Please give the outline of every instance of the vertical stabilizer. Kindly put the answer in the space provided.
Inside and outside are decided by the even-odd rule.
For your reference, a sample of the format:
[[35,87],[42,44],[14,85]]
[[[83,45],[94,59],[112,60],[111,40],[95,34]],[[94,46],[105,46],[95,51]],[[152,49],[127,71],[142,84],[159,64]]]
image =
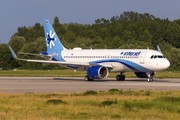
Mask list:
[[48,19],[43,19],[44,31],[46,42],[47,47],[47,51],[60,51],[65,49],[61,42],[60,41],[56,33],[53,28]]

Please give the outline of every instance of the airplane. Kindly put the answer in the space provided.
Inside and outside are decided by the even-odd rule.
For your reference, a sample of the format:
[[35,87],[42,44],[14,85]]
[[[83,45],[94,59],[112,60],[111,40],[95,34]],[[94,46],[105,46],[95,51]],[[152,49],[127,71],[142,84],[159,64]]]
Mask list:
[[24,59],[18,58],[10,46],[9,47],[12,54],[15,59],[20,60],[31,62],[37,62],[45,64],[53,63],[61,66],[75,70],[83,71],[87,71],[87,74],[84,79],[86,81],[92,81],[95,79],[102,79],[108,77],[109,73],[115,72],[120,74],[117,75],[116,78],[117,81],[124,81],[126,76],[122,73],[129,72],[134,72],[138,78],[147,78],[147,82],[152,82],[154,77],[156,73],[156,71],[161,71],[166,69],[170,67],[170,63],[165,57],[162,53],[159,46],[157,44],[157,47],[158,51],[147,49],[84,49],[77,47],[73,49],[67,49],[63,46],[58,37],[55,31],[50,23],[48,19],[43,19],[43,23],[46,43],[47,47],[47,51],[43,52],[39,54],[29,53],[22,53],[22,52],[19,54],[24,54],[40,56],[47,60],[40,60]]

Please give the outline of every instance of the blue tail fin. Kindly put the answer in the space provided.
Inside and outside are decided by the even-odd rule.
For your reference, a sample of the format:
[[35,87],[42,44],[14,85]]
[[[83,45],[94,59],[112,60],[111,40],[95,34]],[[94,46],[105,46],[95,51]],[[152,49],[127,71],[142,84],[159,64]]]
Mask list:
[[47,51],[50,51],[48,52],[53,51],[60,51],[65,49],[65,48],[60,41],[58,37],[50,23],[48,19],[43,19],[44,31],[46,42],[47,47]]

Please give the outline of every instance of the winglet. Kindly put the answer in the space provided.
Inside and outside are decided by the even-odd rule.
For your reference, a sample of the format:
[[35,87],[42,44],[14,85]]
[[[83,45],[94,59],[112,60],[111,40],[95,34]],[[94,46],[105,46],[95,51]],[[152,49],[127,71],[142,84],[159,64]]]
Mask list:
[[12,54],[15,59],[19,59],[18,58],[10,46],[9,47],[9,48]]
[[159,45],[157,45],[157,48],[160,53],[161,51]]

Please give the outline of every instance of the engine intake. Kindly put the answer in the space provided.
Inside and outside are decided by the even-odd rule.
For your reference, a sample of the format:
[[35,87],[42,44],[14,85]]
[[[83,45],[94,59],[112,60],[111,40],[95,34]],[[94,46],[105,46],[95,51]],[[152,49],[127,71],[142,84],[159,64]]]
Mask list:
[[95,79],[99,79],[106,78],[108,76],[109,72],[109,71],[106,67],[100,66],[91,66],[93,67],[89,67],[87,71],[87,74],[90,78]]

